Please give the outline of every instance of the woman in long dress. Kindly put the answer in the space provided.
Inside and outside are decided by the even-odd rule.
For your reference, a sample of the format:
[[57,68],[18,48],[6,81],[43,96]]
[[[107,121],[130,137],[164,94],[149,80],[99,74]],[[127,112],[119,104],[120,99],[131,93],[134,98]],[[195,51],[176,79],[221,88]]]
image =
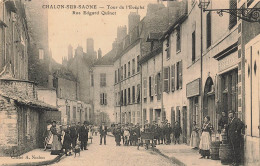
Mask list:
[[194,148],[192,149],[198,149],[200,141],[199,138],[199,128],[197,126],[195,121],[193,121],[193,124],[191,136],[190,146]]
[[46,132],[47,130],[44,144],[44,150],[45,150],[49,147],[51,147],[53,140],[53,135],[50,130],[51,126],[52,126],[50,120],[49,122],[48,120],[47,128]]
[[207,115],[204,119],[204,123],[202,127],[202,133],[199,147],[200,149],[200,153],[202,157],[200,158],[204,158],[207,157],[209,160],[210,155],[210,151],[211,137],[212,126],[210,122],[210,117],[208,116]]
[[61,133],[60,135],[57,131],[56,125],[56,121],[53,121],[51,129],[50,128],[52,135],[53,133],[53,139],[51,151],[51,155],[59,155],[61,152],[62,147],[61,140]]

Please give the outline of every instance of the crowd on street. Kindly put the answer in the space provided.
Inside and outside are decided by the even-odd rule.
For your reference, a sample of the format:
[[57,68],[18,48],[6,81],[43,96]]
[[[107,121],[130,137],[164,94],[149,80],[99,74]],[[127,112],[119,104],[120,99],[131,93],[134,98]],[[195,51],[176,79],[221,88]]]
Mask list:
[[93,136],[94,131],[96,133],[94,126],[90,125],[89,125],[87,121],[84,122],[82,126],[80,122],[76,125],[77,124],[73,123],[70,125],[60,125],[59,122],[53,121],[48,121],[47,129],[44,135],[45,135],[44,146],[44,150],[49,149],[51,149],[51,154],[54,155],[62,155],[60,154],[70,155],[74,152],[80,150],[88,150],[87,147],[88,139],[90,138],[92,139],[91,135],[89,138],[89,132],[91,132]]
[[[168,124],[168,120],[163,121],[160,126],[156,121],[153,121],[153,124],[148,123],[147,119],[145,122],[144,128],[141,128],[139,124],[133,125],[132,123],[120,124],[115,124],[113,131],[113,135],[115,136],[115,141],[117,146],[120,146],[122,140],[123,145],[128,146],[135,146],[139,144],[137,143],[140,143],[142,133],[152,133],[153,137],[154,137],[153,144],[157,145],[158,144],[164,144],[169,145],[172,141],[173,139],[175,144],[177,143],[179,144],[180,143],[179,139],[182,132],[181,128],[178,121],[175,124],[173,128],[169,122]],[[174,139],[171,136],[174,135]]]

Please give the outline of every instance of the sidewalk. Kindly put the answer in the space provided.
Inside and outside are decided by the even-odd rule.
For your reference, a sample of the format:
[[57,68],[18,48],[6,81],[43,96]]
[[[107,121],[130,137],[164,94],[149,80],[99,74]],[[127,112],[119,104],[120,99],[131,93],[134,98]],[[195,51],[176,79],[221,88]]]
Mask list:
[[43,151],[45,150],[42,149],[35,149],[22,155],[18,157],[12,157],[14,158],[8,157],[0,157],[0,165],[7,166],[22,166],[43,165],[47,165],[53,163],[57,161],[61,158],[61,156],[55,155],[50,155],[50,150]]
[[213,166],[222,166],[221,161],[219,160],[204,159],[200,159],[201,156],[200,155],[198,151],[199,150],[193,150],[191,147],[184,144],[178,145],[170,144],[172,145],[156,145],[155,151],[159,154],[171,160],[175,163],[180,165],[189,166],[200,166],[204,165]]

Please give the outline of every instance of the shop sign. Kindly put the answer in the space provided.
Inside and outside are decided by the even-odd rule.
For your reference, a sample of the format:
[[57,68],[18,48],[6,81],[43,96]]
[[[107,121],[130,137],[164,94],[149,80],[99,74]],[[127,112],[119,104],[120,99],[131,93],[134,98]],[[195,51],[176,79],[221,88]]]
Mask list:
[[218,68],[219,72],[221,72],[233,66],[238,64],[238,59],[237,52],[236,52],[234,53],[233,53],[220,60],[218,64]]
[[188,98],[191,97],[200,95],[200,78],[197,79],[191,82],[186,85],[186,95]]

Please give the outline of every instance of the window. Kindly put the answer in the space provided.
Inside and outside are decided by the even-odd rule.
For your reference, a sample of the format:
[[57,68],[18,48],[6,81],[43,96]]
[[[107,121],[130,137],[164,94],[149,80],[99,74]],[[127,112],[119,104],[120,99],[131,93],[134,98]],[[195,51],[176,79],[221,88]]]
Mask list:
[[124,77],[125,79],[127,75],[126,74],[126,64],[124,64]]
[[207,47],[208,49],[211,45],[211,13],[210,11],[207,15]]
[[[236,14],[237,16],[237,12],[238,11],[235,10],[231,11],[231,12],[229,16],[229,29],[232,29],[237,23],[237,19]],[[237,0],[229,0],[229,9],[237,9]]]
[[88,120],[88,112],[86,107],[85,110],[85,120]]
[[120,74],[121,76],[121,80],[125,79],[124,78],[123,75],[123,66],[121,66]]
[[134,121],[132,121],[134,125],[135,123],[135,111],[133,111],[132,114],[132,120]]
[[171,48],[170,43],[170,38],[168,36],[167,40],[167,44],[166,42],[167,49],[166,47],[167,55],[166,53],[167,57],[166,59],[170,59],[170,46]]
[[132,62],[132,73],[134,76],[135,72],[135,59],[133,59]]
[[141,90],[140,85],[139,83],[137,86],[137,103],[140,103],[140,99],[141,95],[140,90]]
[[181,50],[181,36],[180,27],[179,25],[176,29],[176,52],[182,51]]
[[164,92],[169,92],[169,73],[170,75],[169,67],[164,67]]
[[100,86],[106,86],[106,73],[101,73],[100,76]]
[[161,73],[160,71],[157,75],[157,100],[160,100],[161,98],[162,87],[161,78]]
[[140,111],[137,111],[137,123],[140,123]]
[[152,80],[150,75],[149,80],[149,96],[151,97],[152,96],[151,92],[152,86]]
[[128,88],[128,104],[132,103],[131,102],[131,90],[132,89]]
[[115,85],[117,82],[117,70],[115,70]]
[[92,72],[91,77],[91,85],[93,88],[94,84],[94,76]]
[[107,105],[107,94],[105,93],[100,93],[100,105]]
[[121,105],[122,103],[121,104],[121,99],[120,92],[118,92],[117,95],[117,105]]
[[44,59],[44,50],[43,49],[39,49],[39,59],[42,60]]
[[137,72],[141,71],[140,70],[140,65],[139,64],[140,58],[139,54],[137,57]]
[[120,105],[123,105],[124,103],[123,96],[124,98],[123,94],[123,90],[121,90],[121,92],[120,97],[121,95],[120,101]]
[[128,77],[130,77],[130,60],[128,63]]
[[154,84],[154,95],[156,96],[158,92],[157,86],[158,78],[158,74],[155,75]]
[[67,118],[67,122],[70,122],[70,106],[66,106],[66,112]]
[[175,90],[175,64],[171,66],[171,89],[173,93]]
[[196,41],[195,30],[192,34],[192,63],[196,62],[195,61],[196,53]]
[[144,91],[143,97],[146,98],[147,96],[147,79],[145,78],[143,78],[143,93]]
[[153,108],[150,108],[150,123],[154,122],[153,121]]
[[127,103],[127,94],[125,93],[127,93],[125,88],[124,93],[124,104],[126,107]]
[[135,86],[133,86],[132,89],[132,103],[135,103]]
[[115,106],[119,105],[118,104],[118,95],[117,97],[118,93],[115,93]]
[[182,61],[178,61],[180,62],[177,62],[177,85],[176,89],[181,89],[182,87]]
[[118,73],[118,83],[120,80],[120,70],[119,67],[117,73],[118,71],[117,75]]
[[73,106],[73,119],[76,119],[76,108],[77,107]]

